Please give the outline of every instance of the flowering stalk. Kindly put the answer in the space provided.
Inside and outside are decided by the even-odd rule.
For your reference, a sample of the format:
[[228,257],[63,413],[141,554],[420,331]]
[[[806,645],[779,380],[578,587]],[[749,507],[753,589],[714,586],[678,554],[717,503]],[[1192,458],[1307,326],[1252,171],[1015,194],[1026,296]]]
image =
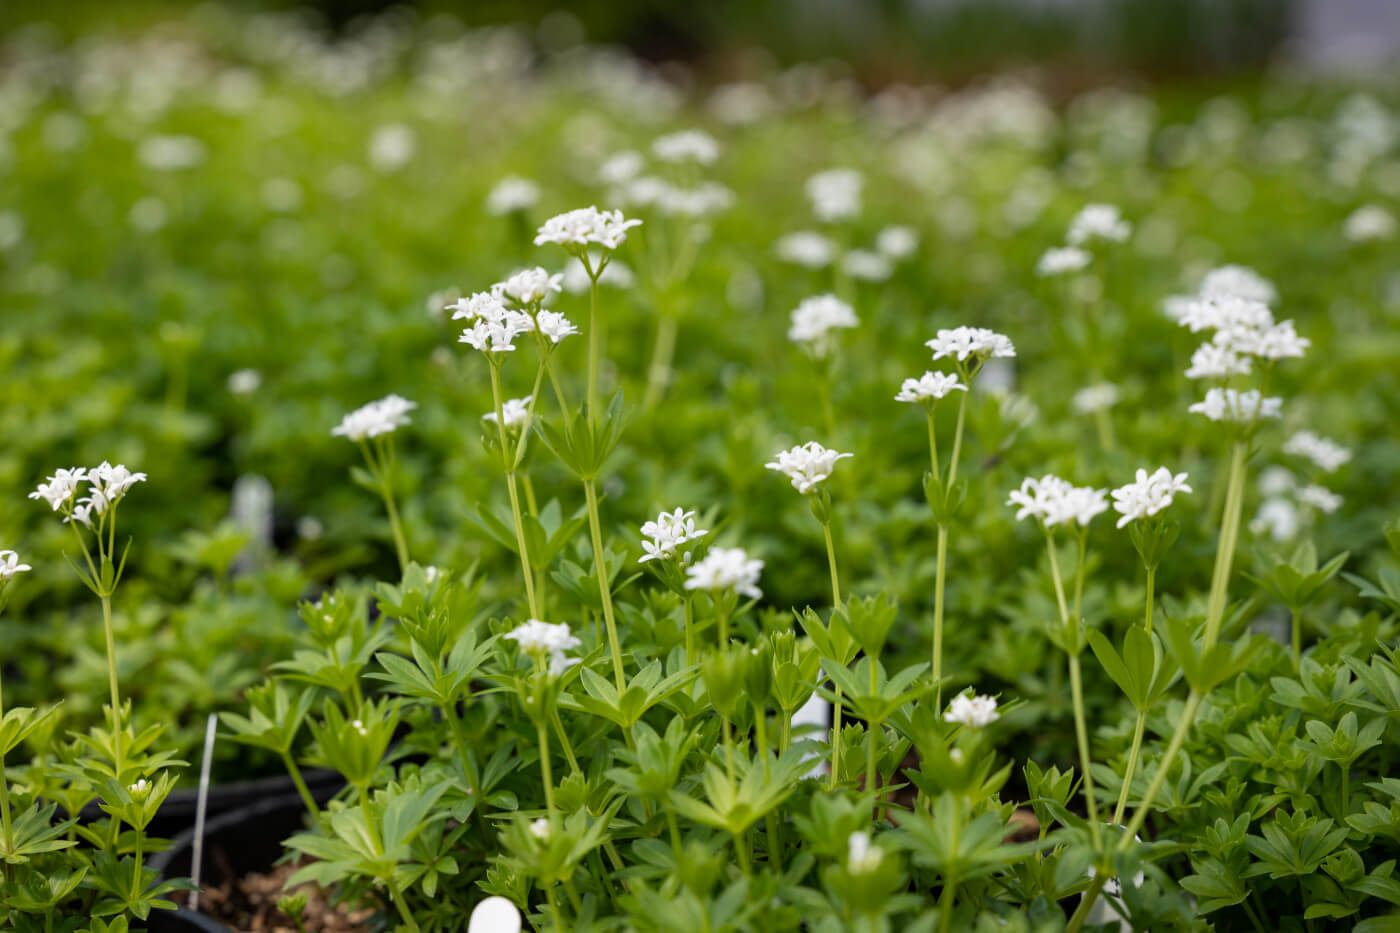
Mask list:
[[[533,577],[524,530],[516,481],[515,466],[519,452],[514,460],[510,457],[500,380],[499,363],[493,358],[488,357],[498,435],[508,494],[511,507],[518,552],[525,584],[528,605],[531,617],[536,619],[540,614],[536,599]],[[522,431],[522,447],[524,440]]]
[[607,261],[607,256],[601,258],[595,271],[586,252],[580,252],[579,257],[589,278],[590,284],[590,299],[588,357],[586,391],[586,410],[589,427],[595,426],[597,422],[597,387],[601,338],[603,324],[599,311],[599,280]]
[[406,570],[409,560],[409,554],[393,492],[393,473],[395,462],[391,436],[384,436],[370,439],[360,439],[360,446],[371,475],[375,480],[377,489],[385,505],[401,573]]
[[584,480],[584,485],[595,568],[617,688],[620,696],[626,689],[624,668],[615,618],[608,573],[605,562],[595,479],[591,477]]
[[[1091,770],[1091,760],[1083,698],[1081,670],[1078,651],[1068,651],[1072,701],[1077,744],[1083,780],[1083,789],[1092,837],[1096,851],[1100,846],[1097,807]],[[1065,595],[1052,535],[1047,532],[1046,538],[1057,601],[1061,612],[1061,622],[1066,628],[1079,625],[1084,573],[1084,559],[1087,531],[1081,530],[1079,534],[1079,561],[1076,573],[1075,592],[1075,614],[1071,617],[1067,609]]]

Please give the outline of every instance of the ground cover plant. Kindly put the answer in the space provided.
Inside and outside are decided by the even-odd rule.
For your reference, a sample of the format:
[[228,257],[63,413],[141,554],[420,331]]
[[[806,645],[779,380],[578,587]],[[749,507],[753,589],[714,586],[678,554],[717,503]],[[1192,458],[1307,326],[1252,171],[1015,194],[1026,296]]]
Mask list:
[[[897,87],[869,96],[810,67],[704,89],[606,50],[392,15],[333,41],[297,16],[245,16],[204,8],[155,30],[67,43],[36,27],[6,36],[0,61],[0,290],[5,387],[0,458],[0,626],[4,626],[0,903],[17,929],[108,930],[139,927],[186,885],[147,869],[151,820],[178,783],[193,784],[207,714],[220,714],[214,784],[286,771],[307,809],[285,841],[303,879],[403,930],[454,930],[483,903],[501,929],[772,930],[1388,930],[1400,905],[1396,618],[1400,608],[1394,226],[1400,128],[1384,94],[1271,79],[1224,94],[1095,92],[1056,102],[1011,79],[949,92]],[[340,772],[348,786],[327,804],[306,788],[308,767]]]

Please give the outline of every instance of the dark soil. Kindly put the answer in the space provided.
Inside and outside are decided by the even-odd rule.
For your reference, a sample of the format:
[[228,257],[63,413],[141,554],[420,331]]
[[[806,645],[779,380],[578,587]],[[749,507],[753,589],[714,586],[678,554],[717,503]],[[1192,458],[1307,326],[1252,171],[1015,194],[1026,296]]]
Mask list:
[[[297,928],[290,917],[278,910],[278,902],[290,893],[302,893],[308,899],[302,918],[304,930],[325,933],[368,933],[374,914],[372,909],[354,910],[347,904],[334,905],[328,891],[310,882],[290,888],[285,886],[287,880],[300,866],[299,862],[277,865],[266,873],[253,873],[217,886],[207,885],[201,888],[199,907],[202,912],[220,921],[237,933],[297,933]],[[223,853],[213,852],[215,862],[224,862],[221,868],[228,867]],[[187,898],[183,893],[171,898],[183,904]],[[228,879],[235,874],[230,870],[219,872]]]

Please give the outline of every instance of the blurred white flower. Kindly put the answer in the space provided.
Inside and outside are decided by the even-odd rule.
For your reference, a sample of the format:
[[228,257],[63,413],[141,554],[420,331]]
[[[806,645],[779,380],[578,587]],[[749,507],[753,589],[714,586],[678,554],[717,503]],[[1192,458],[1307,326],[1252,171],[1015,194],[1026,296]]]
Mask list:
[[1318,509],[1326,514],[1331,514],[1341,507],[1344,501],[1343,497],[1319,485],[1313,484],[1305,486],[1298,490],[1297,495],[1300,502]]
[[687,579],[684,585],[685,589],[713,591],[730,590],[752,599],[759,599],[762,594],[756,584],[764,564],[762,560],[750,558],[743,549],[714,547],[710,549],[704,558],[687,569]]
[[519,909],[508,899],[497,895],[492,895],[479,902],[472,910],[468,924],[467,933],[520,933],[522,925]]
[[1267,498],[1281,496],[1294,490],[1298,484],[1296,478],[1290,470],[1281,466],[1273,465],[1266,468],[1260,472],[1256,485],[1260,493]]
[[623,151],[615,154],[607,159],[599,169],[599,177],[602,182],[611,185],[618,185],[629,181],[639,175],[644,166],[644,159],[640,154],[634,151]]
[[1038,276],[1047,277],[1081,270],[1087,267],[1091,260],[1091,255],[1085,250],[1075,247],[1056,247],[1046,250],[1038,260],[1035,271]]
[[1115,384],[1107,382],[1101,382],[1083,388],[1077,391],[1071,399],[1071,406],[1073,410],[1081,414],[1090,414],[1110,408],[1120,400],[1120,390]]
[[1132,225],[1122,217],[1118,207],[1107,204],[1088,204],[1079,211],[1072,220],[1065,238],[1070,246],[1080,246],[1094,240],[1104,240],[1114,242],[1122,242],[1128,239],[1132,230]]
[[391,433],[400,427],[411,423],[408,412],[417,407],[416,403],[407,400],[394,393],[367,404],[345,415],[339,425],[332,430],[332,436],[344,437],[352,441],[358,441]]
[[906,226],[889,226],[879,231],[876,238],[876,247],[877,251],[893,260],[902,260],[914,254],[919,244],[918,234],[913,228]]
[[824,235],[813,231],[795,231],[779,238],[775,244],[775,251],[778,257],[782,261],[814,269],[823,268],[831,264],[836,254],[836,247],[833,241]]
[[692,161],[702,165],[709,165],[715,162],[719,155],[719,146],[716,140],[704,131],[691,129],[664,135],[655,139],[652,145],[652,153],[661,161],[673,163]]
[[645,522],[640,529],[643,539],[641,544],[645,553],[638,562],[674,557],[677,549],[685,543],[702,537],[708,532],[696,528],[695,519],[696,513],[678,508],[671,512],[661,512],[654,521]]
[[1250,531],[1257,535],[1268,534],[1274,541],[1287,541],[1296,536],[1300,525],[1300,517],[1297,507],[1289,500],[1282,498],[1271,498],[1265,500],[1249,525]]
[[413,159],[417,151],[417,136],[411,128],[402,124],[386,124],[375,129],[371,136],[368,148],[368,159],[373,168],[383,173],[391,173],[400,169]]
[[1191,364],[1184,374],[1191,379],[1225,379],[1232,376],[1250,374],[1252,369],[1251,358],[1237,353],[1228,347],[1213,343],[1205,343],[1198,347],[1191,357]]
[[940,329],[934,338],[924,344],[932,350],[934,360],[955,356],[959,362],[965,361],[970,355],[982,360],[989,358],[1008,358],[1016,356],[1014,347],[1008,337],[988,329],[963,326],[951,329]]
[[1358,243],[1390,239],[1396,234],[1397,222],[1394,216],[1382,207],[1373,204],[1360,207],[1348,216],[1344,224],[1344,232],[1347,239],[1354,243]]
[[841,268],[849,276],[854,279],[866,281],[879,282],[887,280],[893,272],[893,265],[887,257],[877,252],[856,249],[849,251],[842,257]]
[[235,395],[249,395],[256,391],[262,385],[262,374],[258,370],[250,368],[244,368],[233,371],[228,377],[226,385],[229,392]]
[[812,175],[806,182],[805,191],[816,215],[821,221],[834,222],[849,220],[860,214],[863,178],[859,172],[848,169],[832,169]]
[[[529,408],[533,395],[528,395],[522,398],[505,400],[502,404],[502,414],[506,428],[513,430],[522,426],[528,416]],[[482,415],[482,420],[495,424],[498,420],[496,412],[492,411]]]
[[507,176],[498,181],[487,196],[485,204],[488,213],[497,216],[527,210],[537,204],[540,197],[540,188],[534,181],[516,176]]
[[33,570],[31,565],[20,563],[17,552],[10,550],[0,550],[0,586],[11,580],[16,574]]
[[1162,467],[1149,475],[1145,469],[1138,469],[1133,482],[1112,491],[1113,508],[1122,515],[1116,526],[1121,529],[1130,522],[1155,515],[1171,505],[1177,493],[1192,492],[1191,487],[1186,484],[1187,473],[1172,474],[1167,468]]
[[1198,290],[1199,297],[1233,297],[1270,305],[1274,304],[1279,297],[1274,284],[1248,267],[1235,264],[1229,264],[1216,268],[1207,273]]
[[843,453],[826,448],[818,442],[812,441],[778,453],[775,460],[765,464],[765,468],[780,472],[787,476],[796,490],[805,494],[829,477],[840,459],[853,457],[852,453]]
[[528,306],[542,303],[552,294],[560,291],[564,277],[562,273],[551,274],[541,266],[518,271],[505,280],[492,286],[491,292],[499,297],[503,296],[522,306]]
[[961,694],[952,699],[945,716],[945,721],[962,724],[970,728],[980,729],[992,724],[1000,718],[996,700],[993,696]]
[[883,851],[878,847],[873,845],[868,834],[863,831],[855,831],[848,837],[846,868],[851,875],[863,875],[875,871],[883,861]]
[[204,143],[195,137],[184,135],[157,135],[144,138],[138,146],[138,159],[144,167],[157,171],[168,172],[185,170],[196,167],[205,161],[207,153]]
[[579,648],[582,643],[577,637],[573,636],[567,623],[554,624],[531,619],[503,636],[507,639],[516,641],[520,649],[538,660],[549,660],[549,676],[556,677],[573,665],[579,663],[579,659],[566,657],[566,652]]
[[1282,446],[1283,453],[1303,457],[1328,473],[1335,472],[1351,459],[1352,454],[1350,450],[1328,439],[1305,430],[1294,433]]
[[919,402],[940,400],[955,390],[966,391],[967,387],[954,375],[940,372],[927,371],[919,378],[909,378],[904,380],[894,400],[904,402]]
[[552,243],[568,247],[581,248],[591,245],[598,245],[608,249],[615,249],[626,240],[627,230],[642,224],[640,219],[625,219],[621,211],[599,211],[596,207],[590,206],[561,214],[549,219],[539,229],[534,241],[536,246]]
[[801,344],[816,358],[823,358],[830,352],[835,330],[857,328],[860,323],[852,307],[834,295],[826,294],[804,299],[790,315],[790,325],[787,335],[790,341]]
[[1275,419],[1281,417],[1282,398],[1276,397],[1262,397],[1259,391],[1253,389],[1243,392],[1234,389],[1210,388],[1204,400],[1188,407],[1190,412],[1202,414],[1210,420],[1218,422],[1248,423],[1258,419],[1268,418]]

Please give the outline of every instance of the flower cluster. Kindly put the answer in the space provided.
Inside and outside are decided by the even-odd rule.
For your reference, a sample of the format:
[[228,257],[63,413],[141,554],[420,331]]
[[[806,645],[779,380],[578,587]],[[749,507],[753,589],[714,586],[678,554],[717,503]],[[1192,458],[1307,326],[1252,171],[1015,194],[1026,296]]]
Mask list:
[[775,244],[775,250],[780,260],[793,264],[813,269],[823,268],[831,264],[836,254],[836,247],[833,241],[824,235],[814,231],[801,230],[786,234],[778,239]]
[[1081,414],[1090,414],[1110,408],[1118,402],[1120,397],[1120,390],[1115,384],[1107,382],[1101,382],[1083,388],[1077,391],[1071,399],[1071,406],[1073,410]]
[[926,371],[920,378],[908,378],[903,381],[899,393],[893,398],[901,402],[923,402],[940,400],[956,390],[966,391],[967,387],[954,375],[945,373]]
[[1077,487],[1051,473],[1038,478],[1027,477],[1019,488],[1010,492],[1006,505],[1018,507],[1017,520],[1032,518],[1039,521],[1048,529],[1063,524],[1077,524],[1084,528],[1099,514],[1108,508],[1107,491],[1090,487]]
[[1329,473],[1335,472],[1351,459],[1352,455],[1350,450],[1328,439],[1305,430],[1297,432],[1286,441],[1282,448],[1283,453],[1302,457],[1310,461],[1319,468]]
[[1077,247],[1094,240],[1102,240],[1112,242],[1125,242],[1132,233],[1132,225],[1122,217],[1119,208],[1113,205],[1097,203],[1084,206],[1073,218],[1066,234],[1066,240],[1070,246]]
[[945,715],[945,721],[964,725],[970,728],[983,728],[997,721],[1000,717],[997,708],[997,701],[993,696],[961,694],[952,699]]
[[1243,391],[1215,387],[1208,390],[1205,399],[1188,407],[1190,412],[1202,414],[1211,421],[1247,424],[1260,419],[1275,419],[1281,417],[1282,399],[1277,397],[1263,397],[1259,390],[1254,389]]
[[813,357],[820,359],[829,354],[833,337],[832,331],[859,327],[860,321],[850,305],[830,293],[805,299],[790,314],[790,325],[787,335],[789,340],[803,345]]
[[812,175],[806,182],[805,191],[818,218],[827,222],[837,222],[852,219],[860,213],[863,178],[860,173],[849,169],[832,169]]
[[688,568],[685,589],[690,590],[720,591],[729,590],[749,598],[758,599],[763,595],[757,585],[764,564],[763,560],[751,558],[742,548],[712,547],[703,559]]
[[1086,250],[1072,246],[1070,247],[1054,247],[1047,250],[1037,262],[1035,269],[1037,276],[1049,277],[1082,270],[1088,266],[1092,257]]
[[566,653],[580,647],[582,643],[577,637],[573,636],[567,623],[554,624],[531,619],[503,636],[508,639],[516,641],[520,649],[538,660],[549,660],[549,676],[557,677],[571,666],[579,662],[578,658],[567,657]]
[[852,453],[844,453],[826,448],[818,442],[812,441],[778,453],[775,460],[765,464],[765,468],[780,472],[787,476],[795,489],[801,493],[806,494],[831,475],[839,459],[853,457]]
[[927,341],[925,345],[932,350],[934,360],[951,357],[961,363],[972,357],[980,362],[992,358],[1010,358],[1015,356],[1015,349],[1009,338],[1004,335],[985,328],[960,326],[956,328],[939,330],[934,339]]
[[534,320],[525,312],[507,308],[498,295],[488,292],[479,292],[457,301],[451,308],[453,320],[466,319],[473,323],[462,332],[459,340],[488,355],[515,350],[514,338],[522,334],[531,332],[535,326]]
[[641,543],[645,554],[638,561],[643,562],[674,557],[678,549],[684,544],[703,537],[708,531],[696,528],[695,519],[696,513],[678,508],[671,512],[661,512],[654,521],[645,522],[640,529],[644,539]]
[[719,158],[719,145],[715,139],[703,131],[691,129],[668,134],[656,138],[652,144],[652,153],[661,161],[674,163],[693,162],[703,165],[710,165]]
[[[41,499],[47,502],[54,511],[64,511],[64,522],[75,521],[90,527],[94,516],[102,516],[112,506],[119,502],[136,483],[146,481],[147,475],[143,472],[133,472],[123,465],[103,461],[99,466],[92,468],[80,468],[59,469],[28,495],[30,499]],[[75,499],[79,485],[84,482],[88,483],[87,496]]]
[[528,210],[538,202],[540,195],[539,185],[530,180],[512,176],[508,176],[500,180],[486,197],[486,209],[488,213],[498,216]]
[[535,267],[518,271],[505,280],[492,286],[490,293],[498,299],[507,299],[522,307],[539,306],[552,294],[560,291],[563,278],[563,273],[552,274],[542,267]]
[[[528,395],[522,398],[510,399],[503,401],[501,415],[506,428],[515,429],[524,424],[529,414],[529,407],[534,395]],[[497,413],[493,411],[482,414],[482,420],[495,424],[498,420]]]
[[1121,529],[1132,521],[1149,517],[1157,514],[1171,505],[1176,494],[1191,492],[1191,487],[1186,484],[1187,473],[1174,474],[1164,466],[1149,474],[1141,468],[1136,471],[1134,482],[1127,484],[1112,491],[1113,508],[1122,515],[1116,526]]
[[547,220],[539,229],[534,241],[536,246],[552,243],[575,249],[582,249],[594,244],[609,249],[615,249],[626,240],[627,230],[643,223],[638,219],[625,219],[621,211],[600,211],[593,206],[563,213]]
[[337,426],[331,431],[332,436],[339,436],[355,442],[388,434],[411,422],[408,412],[417,407],[416,403],[405,399],[394,393],[367,404],[345,415]]

